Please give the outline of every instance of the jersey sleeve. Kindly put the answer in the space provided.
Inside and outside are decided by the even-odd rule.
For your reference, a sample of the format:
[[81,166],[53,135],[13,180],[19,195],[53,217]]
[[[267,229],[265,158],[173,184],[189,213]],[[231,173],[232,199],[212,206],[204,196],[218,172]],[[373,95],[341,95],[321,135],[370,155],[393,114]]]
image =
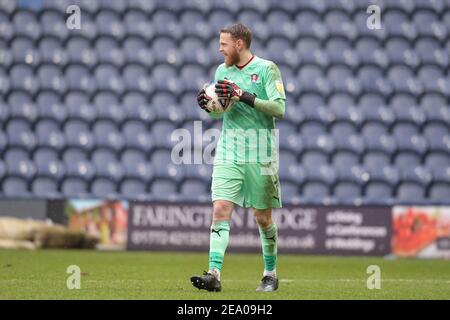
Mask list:
[[268,65],[266,73],[264,86],[265,86],[266,93],[269,99],[270,100],[274,100],[281,99],[286,100],[286,97],[283,83],[280,70],[275,63],[272,62]]

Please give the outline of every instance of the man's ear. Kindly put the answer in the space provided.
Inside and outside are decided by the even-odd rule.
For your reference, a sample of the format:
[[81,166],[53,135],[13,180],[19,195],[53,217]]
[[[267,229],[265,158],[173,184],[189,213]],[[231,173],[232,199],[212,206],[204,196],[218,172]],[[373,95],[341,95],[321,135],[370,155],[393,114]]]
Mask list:
[[236,46],[239,52],[243,50],[244,46],[243,40],[241,39],[237,39],[236,44]]

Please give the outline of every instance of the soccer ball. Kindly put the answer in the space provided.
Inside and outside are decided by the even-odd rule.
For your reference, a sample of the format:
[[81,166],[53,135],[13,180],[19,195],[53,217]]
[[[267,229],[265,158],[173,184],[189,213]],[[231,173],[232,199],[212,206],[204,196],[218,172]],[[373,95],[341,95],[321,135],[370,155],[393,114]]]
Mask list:
[[215,83],[211,83],[206,87],[205,92],[206,96],[211,99],[208,101],[206,108],[210,111],[218,113],[222,113],[230,111],[234,103],[234,101],[230,98],[219,98],[215,92]]

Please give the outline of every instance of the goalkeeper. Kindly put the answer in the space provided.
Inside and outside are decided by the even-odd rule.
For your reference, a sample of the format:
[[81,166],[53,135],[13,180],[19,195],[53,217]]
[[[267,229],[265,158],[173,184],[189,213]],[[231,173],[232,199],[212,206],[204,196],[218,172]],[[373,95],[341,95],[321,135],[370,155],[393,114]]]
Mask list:
[[192,284],[197,288],[212,291],[221,291],[220,274],[229,238],[231,214],[235,205],[251,207],[259,228],[264,264],[263,277],[256,291],[275,291],[278,287],[278,280],[276,272],[277,252],[277,227],[272,218],[272,208],[281,208],[281,198],[279,180],[277,171],[278,165],[277,135],[275,128],[275,119],[284,117],[286,99],[280,71],[274,63],[256,56],[250,51],[251,31],[242,24],[235,24],[220,30],[220,44],[219,51],[224,55],[224,63],[218,67],[215,74],[216,92],[219,98],[230,99],[236,102],[228,112],[222,113],[209,112],[206,108],[209,99],[203,87],[197,98],[199,106],[210,114],[214,118],[223,118],[223,128],[216,150],[212,179],[213,222],[211,227],[209,259],[209,270],[202,275],[190,277]]

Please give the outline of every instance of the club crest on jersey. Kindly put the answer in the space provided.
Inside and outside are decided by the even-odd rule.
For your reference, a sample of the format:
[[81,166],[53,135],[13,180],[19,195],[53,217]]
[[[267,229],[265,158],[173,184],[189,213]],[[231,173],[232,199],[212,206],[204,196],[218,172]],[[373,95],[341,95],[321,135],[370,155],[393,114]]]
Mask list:
[[257,74],[252,74],[251,77],[251,81],[254,83],[256,83],[258,79],[259,78]]

